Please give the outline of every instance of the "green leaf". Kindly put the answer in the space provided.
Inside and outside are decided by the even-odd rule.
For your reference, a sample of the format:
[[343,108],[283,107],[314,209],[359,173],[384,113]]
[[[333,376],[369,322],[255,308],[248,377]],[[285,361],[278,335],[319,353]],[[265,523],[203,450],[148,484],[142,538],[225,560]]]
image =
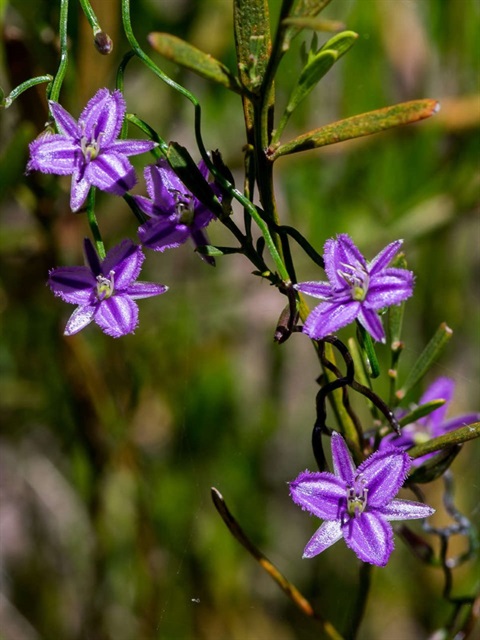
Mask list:
[[219,247],[212,245],[198,245],[195,250],[202,255],[210,256],[215,257],[232,254],[237,254],[242,252],[241,248],[227,247]]
[[[390,349],[396,354],[402,347],[401,336],[403,321],[405,303],[400,303],[402,304],[389,306],[387,317],[387,328],[390,341]],[[407,263],[404,253],[399,253],[392,262],[392,267],[396,268],[407,269]]]
[[223,216],[223,210],[213,191],[208,183],[204,178],[193,159],[185,148],[175,142],[170,142],[166,156],[168,162],[185,185],[204,205],[219,217]]
[[217,83],[231,90],[241,94],[242,88],[238,80],[225,65],[210,55],[200,50],[177,37],[167,33],[157,32],[149,33],[148,40],[153,49],[164,57],[190,70],[207,79]]
[[342,22],[335,20],[324,19],[312,17],[291,17],[284,19],[283,24],[301,29],[307,28],[315,31],[328,32],[334,32],[339,31],[345,28],[344,24]]
[[[324,44],[320,50],[315,53],[311,50],[308,54],[307,63],[301,72],[297,83],[293,90],[282,117],[273,138],[273,145],[279,139],[285,127],[290,116],[297,107],[308,95],[316,86],[320,80],[330,69],[338,59],[352,47],[358,36],[357,34],[351,31],[345,31],[330,39]],[[316,46],[313,42],[312,48]]]
[[396,392],[395,396],[397,400],[402,400],[420,380],[426,373],[443,350],[452,336],[453,332],[445,323],[442,323],[411,369],[407,378],[401,389]]
[[376,354],[374,344],[371,336],[359,322],[357,322],[357,336],[367,370],[370,378],[376,379],[380,374],[380,368]]
[[467,441],[480,437],[480,423],[476,422],[435,438],[433,438],[424,443],[416,445],[410,449],[408,451],[409,456],[415,459],[429,453],[431,453],[454,445],[461,444]]
[[408,483],[426,483],[431,482],[441,476],[449,467],[460,451],[462,446],[456,445],[442,450],[438,454],[427,460],[420,466],[416,468],[413,468],[408,478]]
[[238,69],[242,85],[254,94],[262,82],[268,62],[271,50],[271,41],[268,2],[267,0],[234,0],[234,26]]
[[347,118],[325,126],[298,137],[287,143],[276,147],[271,147],[268,151],[268,156],[272,161],[281,156],[317,148],[336,143],[377,133],[390,128],[419,121],[435,114],[439,109],[439,102],[433,99],[426,99],[406,102]]
[[[294,10],[291,18],[288,18],[288,20],[296,19],[301,20],[305,20],[309,18],[315,18],[332,0],[299,0]],[[289,48],[291,40],[307,25],[301,24],[296,24],[293,22],[287,31],[285,35],[283,47],[285,51]]]
[[445,404],[446,400],[442,399],[437,399],[419,406],[398,420],[401,427],[402,427],[415,422],[420,419],[431,413]]

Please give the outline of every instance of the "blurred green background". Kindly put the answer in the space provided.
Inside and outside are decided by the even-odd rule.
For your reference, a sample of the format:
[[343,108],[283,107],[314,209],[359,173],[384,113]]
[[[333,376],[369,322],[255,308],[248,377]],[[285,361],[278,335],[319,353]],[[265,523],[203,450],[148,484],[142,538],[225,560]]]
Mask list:
[[[140,302],[140,325],[135,335],[114,341],[93,325],[68,340],[61,335],[72,307],[54,298],[44,284],[50,267],[81,263],[82,239],[88,232],[85,216],[68,211],[69,180],[34,173],[26,178],[27,143],[40,133],[47,118],[44,84],[26,93],[0,116],[0,306],[2,327],[0,349],[1,466],[0,507],[0,636],[6,640],[151,640],[284,640],[320,638],[317,624],[303,617],[231,536],[210,501],[210,486],[217,487],[251,539],[341,629],[351,615],[358,581],[358,560],[340,543],[312,561],[300,559],[304,546],[318,524],[290,502],[286,483],[306,468],[315,469],[310,443],[318,365],[307,339],[297,334],[280,347],[271,340],[285,299],[250,273],[253,268],[240,255],[218,260],[216,270],[202,263],[188,245],[161,255],[149,252],[141,277],[170,285],[168,295]],[[407,302],[401,380],[441,321],[447,321],[455,336],[424,384],[441,374],[453,377],[458,384],[451,414],[478,410],[479,329],[479,52],[480,4],[475,0],[334,0],[324,13],[359,33],[358,42],[292,117],[283,140],[340,118],[413,98],[440,98],[443,111],[430,121],[278,161],[275,175],[281,221],[296,226],[320,252],[327,237],[348,231],[368,258],[393,239],[403,236],[409,264],[417,274],[415,298]],[[244,136],[240,98],[161,60],[149,49],[145,36],[153,30],[175,33],[235,68],[231,0],[135,0],[131,15],[138,42],[176,79],[202,99],[206,147],[219,148],[241,186]],[[376,570],[361,637],[369,640],[423,638],[444,623],[451,609],[441,600],[441,572],[422,566],[399,541],[387,569]],[[0,82],[6,93],[26,78],[56,71],[58,7],[50,0],[0,2],[3,25]],[[91,44],[91,31],[76,1],[70,7],[70,61],[61,101],[76,117],[99,86],[114,87],[116,66],[128,47],[121,33],[119,2],[93,2],[102,25],[116,43],[112,56],[100,57]],[[158,81],[136,60],[127,69],[125,89],[128,107],[170,139],[187,146],[196,159],[191,105]],[[479,525],[478,443],[470,443],[454,462],[457,507]],[[98,193],[98,218],[109,247],[125,236],[136,238],[135,221],[123,200]],[[300,69],[299,50],[304,35],[298,38],[280,68],[276,100],[281,108]],[[473,592],[479,563],[471,562],[456,572],[456,594]],[[436,524],[449,523],[441,505],[442,484],[439,480],[425,489],[429,502],[438,508]],[[319,271],[296,250],[298,278],[321,279]],[[229,244],[227,232],[216,222],[209,230],[212,243]],[[279,1],[271,1],[272,22],[278,13]],[[379,380],[376,391],[386,392],[386,384]]]

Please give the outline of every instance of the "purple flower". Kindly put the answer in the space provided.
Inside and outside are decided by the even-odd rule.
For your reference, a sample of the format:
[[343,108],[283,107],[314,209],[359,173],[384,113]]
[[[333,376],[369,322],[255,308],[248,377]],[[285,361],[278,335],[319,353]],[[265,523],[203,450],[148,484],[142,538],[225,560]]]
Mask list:
[[50,109],[59,132],[55,134],[44,133],[30,144],[30,159],[27,166],[27,171],[33,170],[60,175],[72,175],[70,206],[73,211],[78,211],[83,204],[91,186],[120,196],[133,187],[136,182],[136,175],[134,169],[127,156],[139,154],[150,150],[155,146],[154,142],[146,140],[117,140],[125,117],[126,105],[121,92],[116,89],[112,94],[105,88],[99,90],[88,103],[77,121],[57,102],[50,101]]
[[382,250],[372,261],[368,263],[347,234],[339,234],[336,239],[330,239],[325,243],[324,252],[325,269],[329,282],[305,282],[294,285],[297,290],[324,300],[309,315],[302,330],[311,338],[319,340],[343,327],[357,319],[375,340],[385,342],[385,336],[382,324],[377,312],[381,309],[401,302],[412,295],[414,278],[412,272],[404,269],[387,267],[402,245],[402,240],[395,241]]
[[130,240],[124,240],[108,252],[104,260],[100,260],[90,241],[86,238],[84,246],[87,266],[60,267],[50,271],[48,283],[54,294],[66,302],[79,305],[68,320],[65,330],[65,335],[73,335],[87,326],[93,319],[107,335],[118,337],[133,332],[138,324],[138,307],[134,300],[164,293],[169,288],[163,285],[147,282],[137,282],[144,258],[141,248]]
[[[191,238],[196,246],[207,245],[208,240],[203,230],[216,216],[196,198],[177,176],[166,160],[161,159],[156,165],[147,166],[144,172],[149,198],[141,196],[134,196],[135,201],[141,210],[151,218],[139,228],[138,233],[141,243],[151,249],[162,251],[168,248],[177,247]],[[204,178],[208,178],[208,168],[202,160],[197,166]],[[211,183],[215,193],[219,196],[217,188]]]
[[435,510],[425,504],[393,498],[403,484],[411,463],[407,454],[394,447],[375,452],[356,468],[342,436],[334,431],[331,442],[334,473],[304,471],[290,485],[290,494],[294,502],[324,521],[305,547],[303,557],[310,558],[320,553],[343,537],[348,547],[354,551],[361,561],[384,567],[394,547],[392,528],[388,521],[395,520],[425,518],[433,514]]
[[[419,406],[442,398],[446,403],[417,421],[402,428],[400,435],[393,433],[387,435],[381,440],[380,448],[393,445],[403,450],[409,449],[415,445],[421,444],[433,438],[441,436],[451,431],[480,420],[480,413],[467,414],[446,420],[445,417],[453,397],[455,385],[454,381],[447,377],[438,377],[427,389],[420,399]],[[434,456],[436,452],[432,452],[413,460],[413,466],[417,467],[430,457]]]

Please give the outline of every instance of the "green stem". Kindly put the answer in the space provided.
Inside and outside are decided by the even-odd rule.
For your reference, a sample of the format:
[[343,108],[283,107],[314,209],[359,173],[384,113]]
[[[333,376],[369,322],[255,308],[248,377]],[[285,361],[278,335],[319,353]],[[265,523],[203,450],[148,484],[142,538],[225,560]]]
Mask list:
[[51,83],[54,77],[49,74],[44,75],[36,77],[28,80],[22,83],[12,90],[8,96],[4,98],[0,106],[4,107],[5,109],[10,107],[14,100],[25,91],[34,86],[42,83],[47,82]]
[[67,37],[68,15],[68,0],[61,0],[60,9],[59,30],[60,52],[60,61],[58,69],[54,79],[47,92],[47,98],[58,103],[61,88],[66,72],[68,61],[68,46]]
[[87,199],[87,217],[88,221],[95,243],[98,255],[102,261],[106,255],[104,244],[101,235],[97,220],[95,214],[95,198],[96,190],[93,186],[89,192]]
[[160,137],[156,131],[145,122],[133,114],[126,114],[126,120],[130,122],[136,126],[141,130],[151,139],[155,141],[159,146],[155,148],[151,151],[153,152],[159,150],[161,156],[166,157],[168,149],[168,144]]
[[100,24],[96,15],[88,0],[79,0],[82,9],[93,31],[94,37],[98,33],[102,31]]

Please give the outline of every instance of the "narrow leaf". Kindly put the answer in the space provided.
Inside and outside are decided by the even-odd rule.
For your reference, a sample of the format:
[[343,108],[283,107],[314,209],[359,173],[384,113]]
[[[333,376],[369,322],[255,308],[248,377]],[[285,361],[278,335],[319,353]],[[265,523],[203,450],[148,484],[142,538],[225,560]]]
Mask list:
[[270,160],[275,160],[281,156],[317,148],[336,143],[377,133],[390,128],[419,121],[435,114],[439,109],[438,101],[431,99],[424,99],[407,102],[358,115],[330,124],[298,137],[289,142],[278,147],[269,149],[268,153]]
[[188,43],[177,37],[167,33],[157,32],[149,33],[148,40],[153,49],[164,57],[190,70],[207,79],[217,83],[229,89],[238,93],[242,93],[242,88],[238,80],[225,65],[210,55],[200,50]]
[[[292,14],[292,18],[302,20],[316,17],[332,0],[299,0]],[[292,24],[287,31],[285,35],[283,47],[285,51],[288,50],[291,40],[307,25],[297,24]]]
[[229,254],[242,253],[242,248],[226,247],[219,247],[212,245],[198,245],[195,250],[202,255],[208,256],[215,257],[221,256]]
[[448,447],[442,450],[436,455],[425,461],[421,466],[414,468],[409,475],[408,481],[412,483],[427,483],[433,481],[445,473],[461,450],[461,445],[455,445],[457,446]]
[[409,424],[413,423],[431,413],[445,404],[446,401],[443,399],[437,399],[430,402],[424,404],[417,407],[413,410],[402,417],[399,421],[400,426],[403,427]]
[[480,437],[480,422],[475,423],[462,427],[456,430],[435,438],[433,438],[424,443],[415,446],[408,450],[408,453],[410,457],[415,459],[432,452],[469,441]]
[[416,362],[411,369],[406,381],[401,388],[395,394],[397,400],[403,399],[415,385],[416,385],[429,369],[433,363],[438,357],[452,336],[453,332],[445,323],[442,323]]
[[307,28],[315,31],[328,32],[334,32],[339,31],[345,28],[344,23],[339,21],[312,17],[292,17],[284,19],[283,24],[301,29]]
[[271,49],[271,40],[268,4],[267,0],[234,0],[234,24],[238,69],[242,85],[253,93],[259,88],[262,82],[268,62]]

